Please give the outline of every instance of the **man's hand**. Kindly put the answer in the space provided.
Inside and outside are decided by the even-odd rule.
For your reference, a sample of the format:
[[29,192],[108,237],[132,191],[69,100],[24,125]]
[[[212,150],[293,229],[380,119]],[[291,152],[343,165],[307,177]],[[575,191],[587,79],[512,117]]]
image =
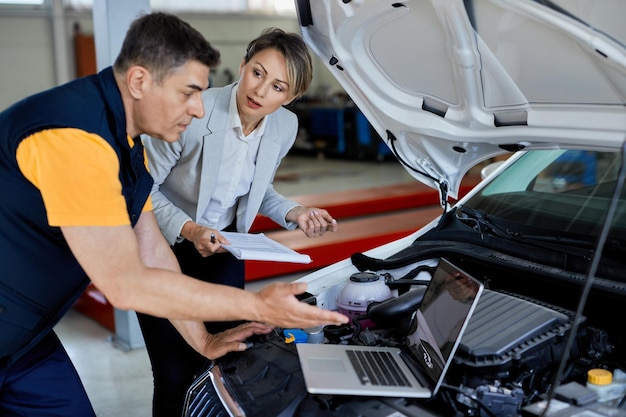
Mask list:
[[287,328],[308,328],[322,325],[333,324],[343,324],[349,321],[348,317],[342,314],[328,310],[321,309],[305,303],[298,300],[294,295],[302,293],[306,290],[306,283],[288,283],[276,282],[269,285],[261,289],[258,293],[258,302],[256,306],[256,310],[259,315],[258,321],[270,323],[276,326]]
[[305,233],[307,237],[314,237],[321,236],[328,231],[334,232],[338,230],[337,221],[324,209],[309,207],[297,206],[289,211],[286,216],[286,220],[288,221],[297,223],[299,228]]
[[216,334],[208,334],[204,348],[199,353],[211,360],[216,359],[232,351],[243,351],[247,349],[247,345],[243,342],[254,334],[268,334],[274,329],[270,326],[255,322],[249,322]]

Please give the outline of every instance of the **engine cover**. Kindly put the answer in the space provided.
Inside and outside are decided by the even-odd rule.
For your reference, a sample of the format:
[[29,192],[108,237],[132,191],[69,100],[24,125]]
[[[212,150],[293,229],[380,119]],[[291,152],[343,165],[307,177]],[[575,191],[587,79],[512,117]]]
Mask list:
[[573,324],[574,313],[552,306],[543,305],[533,301],[504,293],[490,290],[485,290],[467,328],[455,357],[455,362],[449,378],[456,378],[466,386],[474,387],[486,383],[491,383],[495,380],[510,382],[523,372],[530,370],[550,369],[557,365],[564,352],[566,337]]

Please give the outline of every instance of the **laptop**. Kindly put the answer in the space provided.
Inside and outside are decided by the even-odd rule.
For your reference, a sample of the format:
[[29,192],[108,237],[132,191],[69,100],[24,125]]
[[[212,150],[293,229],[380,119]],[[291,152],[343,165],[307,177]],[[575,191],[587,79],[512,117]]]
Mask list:
[[325,394],[425,398],[430,398],[436,394],[444,380],[466,327],[483,290],[483,284],[445,259],[441,258],[424,294],[422,302],[413,314],[411,328],[401,346],[393,347],[330,344],[315,344],[300,343],[296,346],[308,393]]

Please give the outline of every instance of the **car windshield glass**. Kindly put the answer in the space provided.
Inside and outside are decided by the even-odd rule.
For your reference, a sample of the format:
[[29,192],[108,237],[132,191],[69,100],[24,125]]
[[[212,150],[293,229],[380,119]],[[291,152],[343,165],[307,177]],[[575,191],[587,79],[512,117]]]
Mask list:
[[[524,235],[534,235],[546,237],[563,237],[583,239],[596,239],[600,234],[606,216],[610,201],[614,193],[621,163],[621,154],[616,152],[595,152],[575,150],[544,150],[527,152],[497,176],[476,195],[466,202],[465,206],[483,212],[493,221],[504,221],[508,228]],[[624,240],[626,236],[626,195],[622,189],[619,205],[608,237],[616,241]]]

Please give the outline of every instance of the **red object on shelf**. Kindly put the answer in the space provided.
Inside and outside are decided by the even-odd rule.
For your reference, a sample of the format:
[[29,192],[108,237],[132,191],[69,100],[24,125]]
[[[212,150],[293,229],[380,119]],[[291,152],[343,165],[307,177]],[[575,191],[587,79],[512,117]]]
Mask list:
[[73,307],[74,309],[91,318],[112,332],[115,332],[115,328],[114,309],[103,294],[91,283],[84,292],[82,296],[77,300]]
[[[416,181],[404,183],[345,191],[294,196],[288,198],[306,206],[310,206],[324,208],[335,218],[339,220],[349,218],[359,217],[408,209],[439,205],[439,195],[437,191]],[[272,230],[282,230],[282,228],[270,219],[258,214],[249,232],[254,233],[264,232]],[[478,183],[479,179],[473,176],[469,176],[463,181],[458,195],[463,196]]]

